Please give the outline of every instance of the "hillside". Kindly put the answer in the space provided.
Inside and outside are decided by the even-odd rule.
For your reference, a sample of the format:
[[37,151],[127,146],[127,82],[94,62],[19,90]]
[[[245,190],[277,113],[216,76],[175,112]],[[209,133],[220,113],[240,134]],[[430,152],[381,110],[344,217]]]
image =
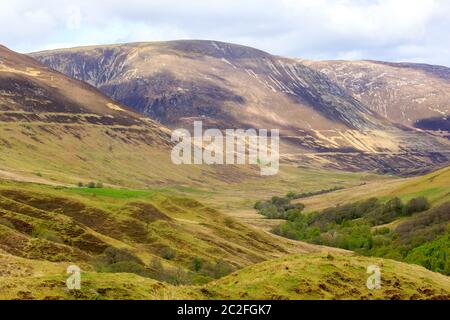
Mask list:
[[210,166],[177,166],[171,163],[170,152],[173,144],[170,140],[170,130],[114,101],[86,83],[70,78],[50,69],[27,56],[16,53],[0,45],[0,177],[40,183],[74,185],[80,182],[98,181],[114,186],[144,187],[148,186],[176,184],[199,185],[210,182],[221,184],[226,180],[235,177],[250,177],[259,175],[257,168],[230,167],[218,169]]
[[[27,259],[39,265],[42,261],[80,265],[85,271],[112,272],[130,272],[156,279],[177,284],[202,283],[240,268],[291,252],[316,252],[325,250],[321,247],[283,240],[247,226],[223,214],[192,199],[178,196],[169,191],[145,190],[66,188],[2,181],[0,187],[0,252],[19,258]],[[16,268],[13,264],[2,268],[2,276],[14,274]],[[195,260],[199,263],[198,267],[193,267]]]
[[409,200],[414,197],[422,196],[426,196],[433,206],[443,203],[450,200],[450,166],[422,176],[404,179],[394,179],[390,181],[376,181],[351,188],[337,191],[321,195],[309,197],[305,199],[299,199],[298,201],[304,203],[307,211],[312,211],[324,209],[328,207],[338,205],[347,202],[352,202],[366,199],[368,195],[385,199],[391,198],[396,196],[405,201]]
[[[344,300],[359,299],[400,299],[404,300],[415,299],[449,299],[450,289],[450,278],[445,276],[431,272],[421,267],[383,259],[350,256],[326,255],[295,255],[265,262],[245,269],[212,283],[207,286],[207,291],[203,293],[203,297],[210,297],[226,299],[315,299],[340,299]],[[367,290],[366,281],[369,275],[366,268],[370,265],[378,265],[381,270],[381,290]]]
[[[271,200],[256,202],[255,207],[261,215],[281,221],[272,228],[272,232],[288,238],[310,243],[351,250],[367,256],[378,256],[421,265],[431,270],[450,275],[450,240],[449,236],[450,226],[450,181],[449,176],[450,168],[445,168],[434,173],[407,181],[387,189],[378,190],[365,186],[366,190],[338,190],[315,196],[310,199],[302,194],[290,193],[284,198],[274,196]],[[320,202],[324,209],[317,209]],[[344,196],[351,193],[352,197]],[[340,200],[334,203],[333,199]]]
[[[203,286],[184,286],[178,287],[128,273],[115,274],[86,272],[82,274],[82,289],[77,291],[65,291],[65,265],[55,263],[41,262],[30,264],[30,260],[14,258],[0,254],[0,265],[15,266],[15,271],[2,279],[2,288],[0,298],[41,299],[149,299],[153,300],[182,299],[338,299],[344,300],[369,299],[391,299],[395,300],[426,299],[449,299],[450,285],[449,277],[431,272],[421,267],[388,260],[359,257],[321,254],[303,256],[294,255],[273,260],[254,265]],[[378,265],[381,270],[381,290],[368,290],[366,286],[367,275],[366,270],[369,265]],[[43,268],[48,271],[46,275],[41,274]]]
[[[391,63],[376,61],[307,61],[303,60],[300,62],[325,74],[348,92],[352,96],[374,111],[394,121],[408,125],[430,130],[441,130],[448,131],[448,120],[444,119],[450,114],[450,69],[446,67],[411,63]],[[443,118],[444,121],[435,121]]]
[[281,148],[284,161],[302,165],[354,171],[365,170],[394,173],[419,173],[448,161],[449,144],[447,140],[401,126],[371,110],[324,74],[293,59],[274,56],[259,50],[242,46],[214,41],[170,41],[170,42],[136,43],[119,45],[84,47],[41,52],[30,55],[52,68],[72,77],[90,83],[115,100],[172,128],[181,127],[191,129],[193,120],[203,120],[206,126],[224,128],[279,128],[281,133]]

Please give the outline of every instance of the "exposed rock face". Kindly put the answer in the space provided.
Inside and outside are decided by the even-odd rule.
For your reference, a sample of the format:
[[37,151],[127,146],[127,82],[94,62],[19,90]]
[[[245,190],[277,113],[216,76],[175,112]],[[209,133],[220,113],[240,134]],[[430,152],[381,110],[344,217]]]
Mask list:
[[[365,94],[358,95],[342,82],[336,75],[308,62],[273,56],[265,52],[248,47],[212,41],[173,41],[171,42],[141,43],[56,50],[30,54],[35,58],[56,70],[94,85],[115,100],[171,127],[191,127],[193,120],[200,119],[208,126],[223,128],[279,128],[282,135],[282,150],[285,159],[296,162],[318,164],[331,167],[373,170],[395,172],[413,169],[395,157],[405,158],[413,151],[419,168],[447,162],[448,141],[398,124],[379,114],[377,107],[366,105]],[[370,160],[357,161],[349,165],[349,158],[341,155],[355,152]],[[366,86],[370,78],[375,82],[381,80],[369,73],[357,88]],[[393,165],[387,165],[382,161],[388,153]],[[440,78],[445,80],[446,72],[439,69]],[[367,96],[367,101],[373,98],[372,94]],[[415,80],[419,86],[422,78]],[[441,157],[432,156],[437,151]]]
[[339,85],[343,87],[346,91],[365,105],[389,119],[403,124],[416,126],[420,122],[430,118],[442,118],[450,114],[450,68],[422,64],[402,63],[392,63],[373,61],[301,61],[305,64],[325,74]]
[[295,108],[309,109],[310,115],[298,124],[293,123],[292,127],[308,127],[307,122],[315,122],[326,121],[352,128],[363,128],[376,126],[377,120],[371,119],[373,114],[347,93],[321,74],[293,60],[275,57],[261,51],[246,47],[216,42],[194,41],[178,41],[165,43],[145,44],[132,44],[119,46],[88,48],[33,54],[33,56],[53,68],[68,75],[95,85],[114,99],[167,124],[174,124],[184,117],[202,117],[211,118],[215,122],[222,117],[226,118],[226,125],[253,125],[256,121],[277,123],[275,117],[285,121],[286,117],[280,115],[280,105],[284,105],[288,112],[296,112]]

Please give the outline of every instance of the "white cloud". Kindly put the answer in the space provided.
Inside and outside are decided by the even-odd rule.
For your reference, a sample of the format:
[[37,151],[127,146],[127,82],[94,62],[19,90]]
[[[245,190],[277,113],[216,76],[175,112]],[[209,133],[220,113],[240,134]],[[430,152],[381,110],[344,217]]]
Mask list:
[[212,39],[246,44],[277,54],[314,59],[363,58],[398,61],[413,61],[450,65],[450,41],[447,33],[450,28],[450,1],[443,0],[242,0],[238,2],[221,0],[192,0],[188,1],[170,0],[95,0],[62,1],[58,0],[20,0],[12,1],[0,0],[0,42],[16,50],[24,52],[59,46],[73,46],[121,42],[184,39]]

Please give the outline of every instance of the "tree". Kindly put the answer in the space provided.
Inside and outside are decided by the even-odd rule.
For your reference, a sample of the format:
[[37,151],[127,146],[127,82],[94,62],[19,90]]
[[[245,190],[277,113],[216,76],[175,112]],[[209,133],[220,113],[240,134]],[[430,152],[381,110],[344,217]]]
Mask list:
[[196,272],[200,271],[203,265],[203,261],[200,258],[196,257],[192,260],[192,267]]
[[404,208],[402,212],[406,215],[410,215],[417,212],[421,212],[429,209],[430,207],[428,200],[424,197],[418,197],[410,200]]

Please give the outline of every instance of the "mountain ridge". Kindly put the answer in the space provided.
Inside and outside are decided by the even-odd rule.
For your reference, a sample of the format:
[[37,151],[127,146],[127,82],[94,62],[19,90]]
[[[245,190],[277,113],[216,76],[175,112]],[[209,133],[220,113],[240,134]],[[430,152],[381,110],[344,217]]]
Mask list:
[[[92,46],[35,53],[30,55],[62,73],[91,83],[115,100],[172,128],[182,127],[191,129],[193,120],[203,120],[205,127],[232,128],[280,128],[283,159],[292,163],[323,166],[351,170],[374,170],[380,172],[400,173],[410,171],[411,163],[406,158],[414,159],[413,171],[444,165],[448,162],[449,142],[435,134],[430,134],[387,119],[363,104],[347,89],[316,68],[308,66],[304,61],[276,56],[257,49],[220,42],[184,40],[152,43],[145,42],[117,45]],[[356,154],[363,157],[356,162],[351,158]]]

